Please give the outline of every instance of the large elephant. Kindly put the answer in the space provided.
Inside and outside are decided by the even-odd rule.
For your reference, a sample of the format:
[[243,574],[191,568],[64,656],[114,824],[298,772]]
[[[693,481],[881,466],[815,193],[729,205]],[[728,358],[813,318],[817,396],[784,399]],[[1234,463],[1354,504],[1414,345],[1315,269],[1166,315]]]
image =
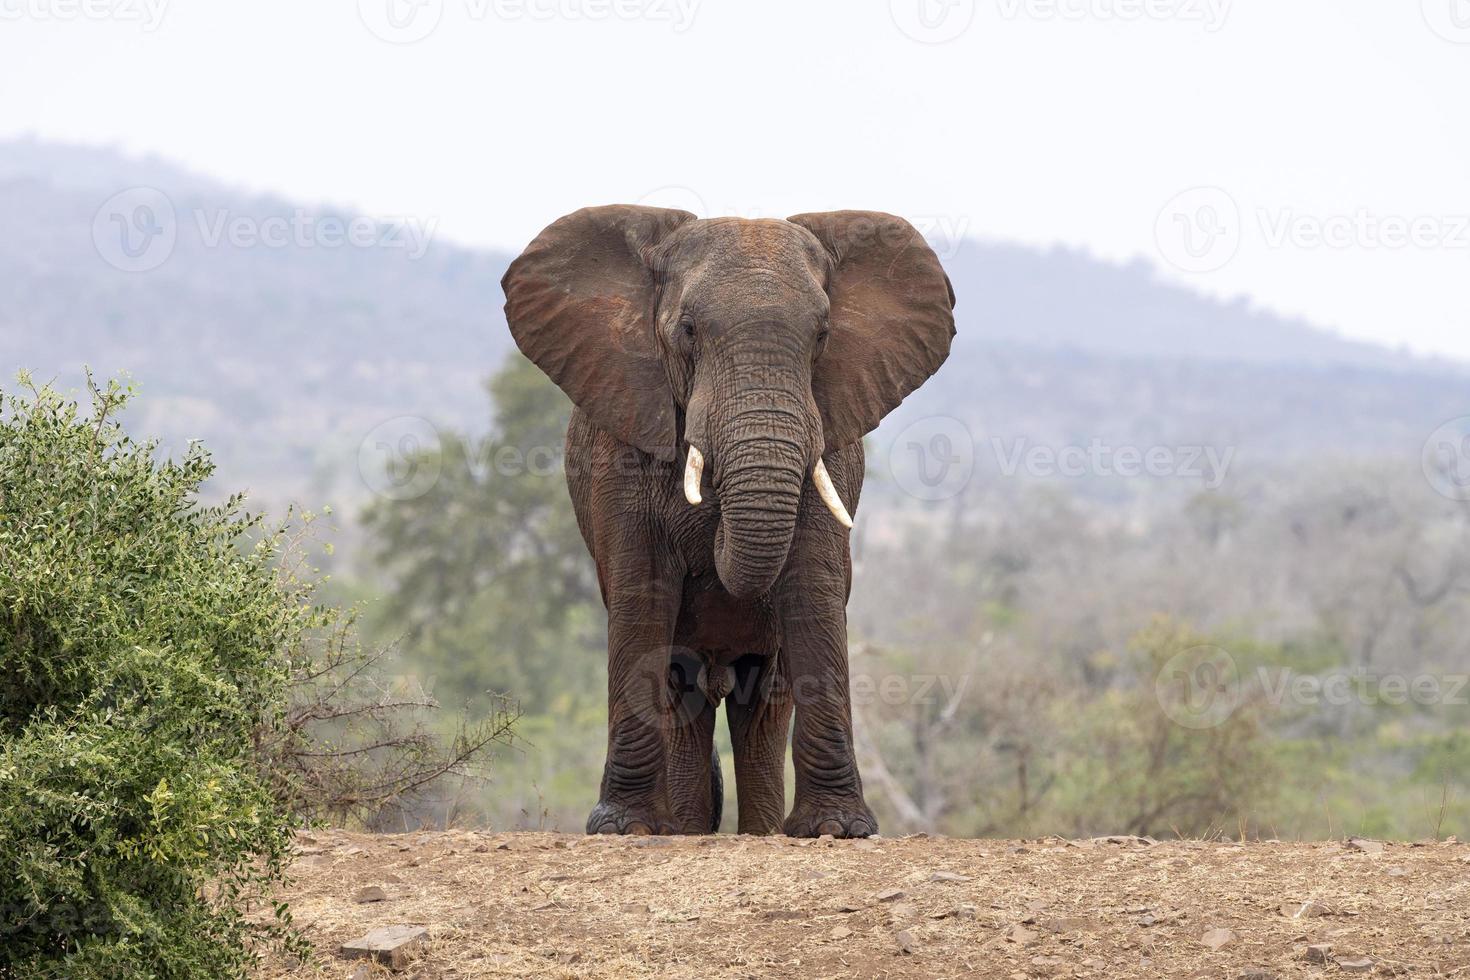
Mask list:
[[[909,223],[892,215],[856,211],[804,214],[785,220],[707,219],[679,210],[617,205],[584,209],[553,222],[510,266],[503,279],[508,324],[519,347],[576,405],[565,441],[568,484],[580,530],[595,561],[608,618],[609,737],[600,798],[587,823],[588,833],[706,833],[718,828],[721,789],[711,751],[716,705],[724,699],[733,746],[740,832],[859,837],[877,832],[854,757],[845,616],[852,572],[848,536],[864,473],[862,437],[945,361],[953,335],[953,289],[935,254]],[[795,805],[784,813],[784,751],[794,708]]]

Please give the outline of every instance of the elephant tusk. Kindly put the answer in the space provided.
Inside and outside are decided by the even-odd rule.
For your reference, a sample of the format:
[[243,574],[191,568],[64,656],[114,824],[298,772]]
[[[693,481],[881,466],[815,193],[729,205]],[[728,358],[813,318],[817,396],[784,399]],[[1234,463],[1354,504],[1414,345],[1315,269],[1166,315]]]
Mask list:
[[704,460],[699,450],[692,445],[690,445],[684,475],[684,494],[688,502],[692,505],[699,505],[702,501],[700,489]]
[[813,479],[816,487],[824,503],[835,518],[846,528],[851,529],[853,525],[853,521],[836,490],[832,482],[823,460],[819,457],[813,469]]

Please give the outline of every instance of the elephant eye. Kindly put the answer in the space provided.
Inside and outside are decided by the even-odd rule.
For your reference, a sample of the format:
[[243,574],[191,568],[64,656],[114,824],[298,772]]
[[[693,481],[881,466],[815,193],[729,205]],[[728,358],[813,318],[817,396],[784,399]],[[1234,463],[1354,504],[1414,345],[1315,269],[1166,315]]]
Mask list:
[[826,342],[830,334],[830,331],[828,327],[824,326],[820,330],[817,336],[817,340],[818,344],[822,344]]
[[695,323],[693,317],[686,314],[680,318],[679,324],[682,331],[686,337],[693,338],[695,331]]

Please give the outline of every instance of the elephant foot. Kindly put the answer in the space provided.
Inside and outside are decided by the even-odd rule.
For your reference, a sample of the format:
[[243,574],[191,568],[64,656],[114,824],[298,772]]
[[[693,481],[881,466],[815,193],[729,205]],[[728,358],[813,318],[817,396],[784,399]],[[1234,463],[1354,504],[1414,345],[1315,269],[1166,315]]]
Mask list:
[[824,803],[797,801],[783,825],[783,832],[788,836],[809,838],[829,834],[836,838],[862,838],[878,833],[878,822],[860,796],[847,800]]
[[621,805],[600,800],[589,816],[586,827],[586,834],[659,835],[673,835],[679,833],[669,813],[647,806]]

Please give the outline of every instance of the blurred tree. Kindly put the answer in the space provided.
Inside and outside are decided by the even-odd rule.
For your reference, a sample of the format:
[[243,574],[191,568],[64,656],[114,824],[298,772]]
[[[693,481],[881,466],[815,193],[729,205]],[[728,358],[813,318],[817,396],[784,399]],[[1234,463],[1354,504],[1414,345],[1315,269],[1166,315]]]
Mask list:
[[593,567],[580,537],[566,493],[562,467],[564,434],[571,410],[569,400],[517,352],[486,384],[493,404],[491,432],[481,440],[456,432],[441,432],[439,443],[398,462],[404,468],[423,467],[440,475],[423,495],[403,500],[381,499],[368,507],[363,520],[373,539],[370,553],[377,573],[386,577],[386,597],[370,623],[378,636],[399,638],[406,655],[441,702],[469,704],[491,692],[512,694],[533,715],[589,697],[601,701],[604,686],[603,615]]

